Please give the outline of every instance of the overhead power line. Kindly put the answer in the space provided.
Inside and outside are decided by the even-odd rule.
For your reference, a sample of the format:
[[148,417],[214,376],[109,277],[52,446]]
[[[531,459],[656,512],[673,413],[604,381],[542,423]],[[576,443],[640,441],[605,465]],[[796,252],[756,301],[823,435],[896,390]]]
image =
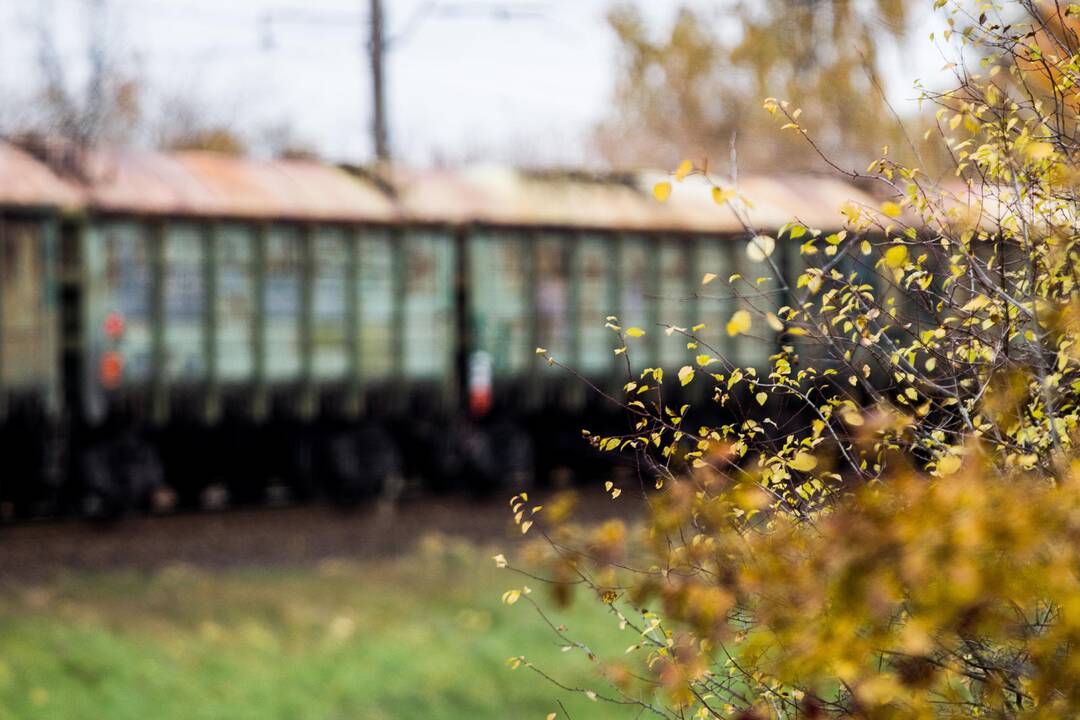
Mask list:
[[499,21],[511,21],[521,19],[545,19],[550,6],[548,2],[451,2],[436,0],[426,0],[420,3],[403,23],[399,32],[392,34],[388,32],[381,0],[369,0],[365,13],[322,11],[300,7],[280,8],[264,13],[260,18],[264,47],[272,48],[274,44],[274,25],[281,24],[323,25],[341,27],[366,27],[368,31],[366,46],[371,73],[372,111],[371,131],[376,160],[381,163],[388,162],[391,156],[390,135],[386,97],[386,53],[407,44],[427,20],[436,17],[453,19],[475,17]]

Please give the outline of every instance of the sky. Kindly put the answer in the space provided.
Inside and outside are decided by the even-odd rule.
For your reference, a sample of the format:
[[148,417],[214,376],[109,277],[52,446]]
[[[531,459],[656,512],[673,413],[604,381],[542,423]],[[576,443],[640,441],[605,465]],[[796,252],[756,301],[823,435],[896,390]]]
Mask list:
[[[609,113],[617,68],[616,44],[603,19],[611,0],[384,0],[389,37],[396,38],[388,58],[387,75],[392,147],[396,157],[415,163],[495,161],[537,165],[578,165],[590,163],[589,133]],[[197,105],[218,122],[245,129],[287,127],[297,141],[336,161],[365,162],[372,155],[370,77],[366,49],[368,0],[99,0],[109,9],[104,22],[113,56],[134,68],[148,93],[148,104],[160,106],[165,98],[179,98]],[[0,0],[0,92],[12,103],[27,98],[37,77],[37,29],[43,16],[73,78],[84,72],[89,0]],[[885,58],[894,101],[902,107],[913,95],[912,80],[932,74],[941,61],[932,53],[913,52],[903,61],[892,51]],[[662,31],[680,4],[713,10],[724,0],[643,0],[638,4],[651,24]],[[931,24],[924,20],[911,37],[925,40]],[[425,14],[420,10],[431,3],[437,8]]]

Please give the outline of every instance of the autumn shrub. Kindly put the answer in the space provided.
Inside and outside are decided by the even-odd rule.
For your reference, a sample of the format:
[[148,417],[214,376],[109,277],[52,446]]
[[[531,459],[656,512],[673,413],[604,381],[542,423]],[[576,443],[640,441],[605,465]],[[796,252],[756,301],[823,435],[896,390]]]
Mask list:
[[[704,163],[684,162],[674,174],[674,184],[697,176],[744,221],[747,255],[757,273],[722,277],[702,267],[702,281],[738,304],[724,331],[738,341],[775,343],[768,367],[741,366],[704,338],[703,327],[623,328],[615,316],[607,322],[628,371],[620,402],[629,420],[625,434],[585,435],[599,450],[633,456],[638,470],[632,483],[609,481],[605,486],[615,503],[639,497],[649,512],[641,526],[611,522],[596,528],[574,525],[565,499],[539,508],[523,494],[510,502],[520,529],[539,538],[528,556],[530,572],[561,601],[583,595],[608,605],[614,621],[633,636],[624,659],[596,658],[605,684],[577,691],[661,717],[813,718],[1070,717],[1080,714],[1080,668],[1073,650],[1080,621],[1078,534],[1080,527],[1080,455],[1076,451],[1080,402],[1078,186],[1080,111],[1080,6],[1030,0],[936,2],[948,29],[937,41],[959,57],[946,67],[955,87],[922,95],[936,110],[935,134],[954,162],[945,178],[892,160],[887,147],[869,169],[848,171],[823,153],[822,162],[881,193],[878,206],[844,205],[844,230],[828,234],[793,220],[773,236],[761,231],[735,180],[718,180]],[[678,368],[636,368],[633,351],[642,334],[660,331],[686,338],[687,364]],[[770,98],[764,108],[816,149],[798,107]],[[572,631],[554,626],[567,651],[592,652]],[[706,407],[671,398],[706,383]],[[505,597],[543,610],[543,601],[517,588]],[[556,672],[511,659],[557,682]],[[675,190],[668,181],[656,187],[659,201]],[[781,261],[777,249],[793,247],[796,260]]]

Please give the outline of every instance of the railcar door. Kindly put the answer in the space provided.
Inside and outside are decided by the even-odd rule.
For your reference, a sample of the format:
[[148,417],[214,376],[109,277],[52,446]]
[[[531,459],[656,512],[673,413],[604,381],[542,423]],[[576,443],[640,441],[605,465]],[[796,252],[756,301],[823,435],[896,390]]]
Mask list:
[[253,341],[256,318],[255,246],[255,229],[249,225],[227,221],[217,227],[214,244],[216,289],[214,294],[216,306],[215,313],[216,330],[214,372],[224,394],[228,397],[245,387],[249,393],[255,370],[256,347]]
[[576,246],[577,302],[575,325],[578,341],[577,363],[581,372],[589,377],[601,380],[611,377],[615,367],[613,350],[617,346],[615,334],[606,327],[607,317],[618,313],[614,274],[616,270],[612,264],[613,248],[613,238],[595,234],[586,234],[579,239]]
[[493,371],[497,379],[519,377],[524,373],[531,358],[532,350],[529,346],[528,264],[527,240],[519,234],[509,232],[483,231],[469,237],[469,264],[470,315],[473,325],[474,349],[487,353],[490,357]]
[[643,236],[630,235],[620,238],[618,275],[621,281],[621,292],[618,315],[621,327],[625,330],[635,327],[647,332],[643,338],[627,340],[627,351],[632,366],[636,372],[655,363],[658,334],[657,322],[655,257],[653,243]]
[[[657,322],[666,326],[673,326],[688,330],[695,315],[694,311],[693,288],[690,281],[692,242],[682,238],[664,238],[659,241],[657,317]],[[679,369],[691,356],[686,346],[689,338],[677,331],[668,333],[666,328],[656,327],[654,331],[659,339],[658,364],[668,370]]]
[[[730,249],[733,242],[730,238],[707,236],[698,239],[694,278],[699,296],[694,324],[705,325],[694,334],[701,339],[703,352],[727,359],[731,352],[732,344],[726,332],[726,325],[734,310],[728,279],[732,273]],[[707,273],[716,276],[708,285],[700,284]]]
[[389,232],[364,229],[357,239],[357,308],[358,356],[356,360],[364,393],[371,394],[386,386],[400,371],[398,333],[396,319],[399,278],[394,243]]
[[350,366],[348,340],[347,282],[350,267],[348,241],[344,227],[318,227],[313,236],[312,302],[311,336],[312,374],[315,384],[320,388],[341,387],[346,381]]
[[169,386],[181,392],[190,392],[191,387],[205,383],[207,371],[206,339],[207,335],[205,303],[207,299],[207,289],[205,281],[205,240],[203,226],[188,222],[176,222],[167,224],[164,235],[164,373]]
[[448,231],[408,231],[403,238],[403,304],[402,313],[403,353],[402,362],[405,381],[416,391],[421,391],[426,395],[433,390],[433,398],[442,406],[452,397],[457,333],[454,306],[454,285],[455,259],[453,237]]
[[84,369],[85,407],[91,419],[101,421],[108,411],[107,395],[119,392],[127,397],[148,395],[154,371],[154,343],[155,333],[152,296],[154,283],[153,254],[148,230],[142,222],[123,219],[104,219],[90,224],[84,237],[85,306],[84,311],[85,355],[88,361]]
[[264,322],[262,352],[263,378],[270,387],[285,393],[294,392],[302,370],[301,323],[303,252],[299,228],[274,224],[265,236],[263,302]]

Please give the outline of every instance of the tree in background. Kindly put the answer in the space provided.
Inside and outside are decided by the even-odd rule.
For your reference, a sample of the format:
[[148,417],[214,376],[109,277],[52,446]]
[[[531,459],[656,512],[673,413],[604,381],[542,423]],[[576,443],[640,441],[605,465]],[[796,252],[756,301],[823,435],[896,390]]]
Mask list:
[[[624,434],[587,436],[601,451],[630,453],[638,461],[638,486],[606,484],[614,502],[640,491],[647,515],[640,528],[613,521],[594,528],[572,523],[572,502],[562,497],[541,507],[524,494],[510,501],[521,532],[542,535],[525,560],[543,566],[528,582],[547,584],[565,602],[576,592],[605,605],[628,639],[625,656],[596,658],[587,641],[588,628],[551,627],[567,652],[583,652],[599,666],[602,684],[570,689],[659,718],[1062,718],[1080,715],[1080,441],[1080,172],[1080,21],[1080,6],[1030,0],[934,0],[948,23],[941,41],[958,50],[953,89],[926,95],[938,110],[927,138],[938,138],[952,162],[952,178],[942,183],[884,153],[865,171],[890,197],[876,208],[845,204],[846,229],[827,235],[794,220],[775,237],[759,232],[737,185],[712,185],[713,198],[744,218],[749,273],[721,277],[702,267],[702,282],[736,304],[724,332],[739,341],[776,343],[768,367],[740,366],[704,338],[702,325],[664,329],[686,340],[687,363],[680,368],[634,368],[635,341],[655,329],[626,328],[609,318],[628,377],[619,401],[629,418]],[[808,126],[814,117],[789,101],[768,99],[764,107],[824,161],[842,170]],[[680,394],[704,383],[710,401],[694,409]],[[526,587],[517,587],[503,599],[544,609]],[[558,681],[557,672],[518,656],[509,662]],[[675,171],[676,182],[708,172],[686,161]],[[674,189],[666,181],[655,188],[662,200]]]
[[881,49],[906,40],[912,12],[905,0],[875,0],[871,4],[840,0],[766,0],[762,2],[735,1],[718,7],[715,15],[682,7],[667,37],[656,39],[634,4],[617,5],[607,16],[618,39],[621,73],[616,84],[614,115],[597,129],[594,140],[602,155],[611,165],[664,167],[680,156],[726,160],[732,140],[735,136],[740,169],[777,171],[776,158],[783,157],[783,171],[822,167],[806,144],[778,137],[760,122],[759,98],[770,96],[785,97],[815,119],[815,138],[834,160],[861,168],[877,154],[882,144],[898,145],[904,138],[884,97],[886,79],[877,74]]
[[139,60],[124,48],[116,31],[123,18],[123,10],[107,0],[84,0],[83,15],[85,57],[80,64],[76,56],[62,52],[57,46],[58,18],[52,3],[44,2],[34,8],[33,20],[39,72],[38,86],[28,102],[11,104],[0,117],[0,132],[36,152],[44,146],[65,146],[60,158],[51,150],[47,153],[50,161],[57,160],[65,171],[80,171],[79,149],[97,145],[144,146],[166,150],[203,150],[238,156],[256,153],[276,157],[316,157],[312,144],[298,137],[290,124],[284,121],[246,131],[239,128],[227,110],[206,101],[196,86],[170,94],[157,93],[138,72]]

